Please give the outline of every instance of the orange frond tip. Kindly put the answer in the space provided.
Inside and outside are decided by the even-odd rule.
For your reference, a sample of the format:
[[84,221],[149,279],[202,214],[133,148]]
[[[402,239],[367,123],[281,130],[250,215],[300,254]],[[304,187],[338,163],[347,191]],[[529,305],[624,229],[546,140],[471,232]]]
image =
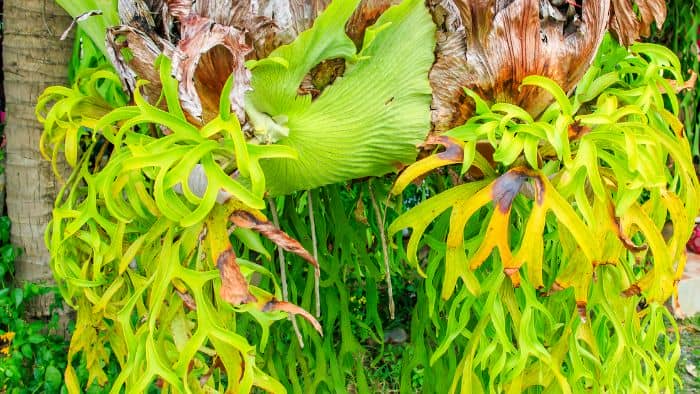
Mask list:
[[578,314],[581,320],[581,322],[585,324],[587,321],[587,305],[586,301],[576,301],[576,305]]
[[230,221],[237,226],[253,230],[267,238],[285,251],[290,252],[299,256],[317,269],[318,263],[314,257],[296,240],[291,237],[262,216],[257,216],[249,211],[241,210],[235,210],[230,217]]
[[249,293],[248,284],[241,272],[234,253],[232,250],[229,249],[222,252],[217,259],[217,263],[222,283],[220,291],[220,295],[222,299],[234,305],[239,305],[257,301],[256,297]]
[[321,336],[323,336],[322,328],[319,322],[308,312],[302,308],[294,304],[284,301],[279,301],[273,298],[263,306],[262,311],[265,312],[281,311],[289,314],[296,315],[300,315],[308,321]]
[[623,297],[630,297],[635,295],[639,295],[641,293],[641,289],[640,288],[637,284],[634,284],[622,292]]
[[592,128],[588,126],[582,125],[579,120],[575,120],[572,124],[569,125],[568,130],[568,136],[569,140],[575,140],[579,139],[590,132]]
[[514,288],[516,288],[520,287],[521,283],[521,279],[520,275],[519,270],[518,268],[504,268],[504,273],[508,276],[511,281]]

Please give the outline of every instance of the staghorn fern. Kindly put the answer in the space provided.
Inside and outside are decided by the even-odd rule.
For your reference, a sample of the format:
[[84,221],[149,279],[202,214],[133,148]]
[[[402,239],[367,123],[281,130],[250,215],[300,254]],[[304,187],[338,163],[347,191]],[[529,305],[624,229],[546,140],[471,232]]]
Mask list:
[[[111,391],[141,392],[156,380],[178,393],[196,388],[198,380],[218,376],[209,385],[247,393],[254,386],[277,393],[285,389],[257,366],[254,347],[236,328],[240,315],[249,313],[264,333],[256,344],[264,348],[270,325],[284,316],[279,311],[305,316],[319,330],[316,320],[300,308],[283,301],[275,278],[266,269],[236,256],[229,241],[227,222],[235,225],[234,237],[253,250],[269,256],[254,229],[274,241],[280,247],[303,256],[318,269],[316,261],[296,242],[278,230],[258,211],[265,208],[264,196],[392,170],[397,163],[414,161],[417,144],[428,134],[430,93],[426,75],[432,61],[433,30],[421,1],[407,1],[386,11],[368,32],[362,51],[354,55],[354,45],[341,28],[358,3],[334,2],[318,19],[314,27],[271,54],[274,65],[251,64],[254,88],[246,108],[256,130],[253,136],[244,134],[232,103],[233,76],[222,88],[218,115],[200,126],[190,120],[184,108],[169,59],[162,56],[156,60],[161,96],[151,104],[142,94],[147,81],[138,81],[133,92],[134,105],[111,104],[104,86],[120,82],[118,76],[105,69],[83,71],[72,89],[51,87],[40,97],[36,115],[45,126],[41,150],[55,166],[62,152],[73,171],[57,201],[46,240],[52,255],[51,264],[63,296],[79,315],[68,358],[84,352],[92,381],[105,384],[104,365],[109,362],[110,348],[122,369]],[[264,108],[273,123],[284,112],[291,135],[289,141],[265,138],[254,103],[284,96],[276,90],[295,85],[316,63],[345,52],[352,63],[343,77],[312,102],[292,89],[286,99],[296,105],[290,108]],[[331,145],[341,139],[364,142],[346,146],[356,154],[345,156],[347,162],[317,166],[321,158],[297,154],[305,150],[298,142]],[[397,65],[396,75],[353,95],[347,90],[378,68],[385,68]],[[303,125],[318,119],[326,115],[328,132],[311,141]],[[312,159],[316,171],[307,173],[306,182],[287,173],[293,161],[309,167]],[[271,277],[270,292],[248,283],[254,273]],[[79,392],[75,370],[69,365],[65,381],[70,392]],[[418,51],[406,43],[397,46],[397,38],[408,36],[421,44]],[[412,62],[388,63],[391,57],[407,57],[410,50]],[[348,102],[363,103],[352,111],[339,110]],[[313,39],[335,33],[338,42]],[[349,122],[327,117],[340,111]],[[327,153],[327,160],[334,159],[336,147]],[[291,82],[262,84],[267,79]],[[412,28],[415,21],[426,28]],[[390,104],[376,106],[377,99]],[[399,116],[407,110],[412,116]]]
[[[457,184],[401,215],[388,229],[391,234],[410,226],[413,230],[406,248],[409,261],[418,266],[417,254],[428,225],[450,207],[448,230],[443,251],[445,261],[441,296],[445,301],[455,296],[463,310],[459,315],[450,310],[447,323],[448,333],[430,360],[440,359],[459,333],[469,338],[450,391],[479,392],[486,390],[517,392],[536,386],[555,387],[563,393],[585,390],[622,392],[671,390],[674,386],[673,365],[679,354],[677,336],[666,336],[657,328],[676,323],[662,304],[672,294],[685,264],[684,240],[688,237],[698,206],[698,181],[693,172],[690,148],[677,119],[678,105],[666,75],[682,85],[678,61],[670,51],[652,44],[633,44],[628,52],[607,40],[597,60],[570,99],[550,80],[532,75],[523,82],[547,90],[557,101],[536,119],[512,104],[487,104],[472,92],[467,92],[476,102],[476,115],[434,141],[447,148],[412,165],[396,180],[392,193],[399,194],[411,180],[439,166],[459,164],[463,175],[474,165],[481,170],[480,179]],[[483,164],[488,162],[476,148],[480,144],[491,146],[494,171]],[[666,241],[660,232],[668,219],[673,225],[674,235]],[[433,282],[436,268],[429,263],[426,277]],[[641,299],[649,306],[637,311]],[[512,287],[503,281],[509,276]]]
[[[247,391],[253,384],[275,392],[282,389],[254,367],[254,360],[249,354],[251,347],[244,337],[235,334],[235,309],[213,294],[221,293],[224,300],[239,304],[244,301],[254,301],[237,312],[272,310],[276,308],[276,297],[256,287],[248,288],[240,272],[249,277],[253,272],[270,273],[254,265],[228,259],[231,255],[226,223],[234,212],[243,209],[253,212],[255,206],[264,207],[261,187],[254,182],[246,181],[243,174],[259,171],[258,159],[269,157],[294,157],[294,153],[283,147],[257,145],[248,149],[235,116],[228,112],[198,130],[176,116],[151,106],[137,96],[137,105],[117,108],[97,120],[83,117],[81,126],[102,131],[88,142],[85,151],[59,197],[47,236],[52,254],[52,266],[62,293],[69,304],[79,311],[69,359],[82,350],[87,354],[91,381],[106,382],[102,367],[109,361],[104,346],[108,344],[123,369],[112,389],[117,390],[124,385],[130,391],[141,392],[158,376],[181,393],[189,383],[190,362],[201,363],[203,355],[218,354],[228,374],[227,379]],[[57,100],[46,119],[68,116],[82,104],[80,88],[61,99],[65,91],[48,90],[46,99]],[[59,140],[68,149],[78,149],[58,120],[44,124],[57,126],[46,131],[57,151]],[[188,189],[188,178],[193,168],[200,165],[209,182],[201,198]],[[279,313],[253,312],[265,327],[281,317]],[[71,392],[80,392],[74,370],[69,366],[66,375],[67,386]],[[232,162],[240,170],[241,180],[234,180],[221,170]],[[102,163],[104,152],[94,154],[99,144],[110,144],[112,151],[106,164]],[[169,134],[156,138],[143,132],[153,131],[155,124],[167,129]],[[85,82],[78,80],[77,85],[96,83],[106,75],[94,72]],[[226,194],[230,203],[214,207],[220,194]],[[254,233],[247,232],[241,238],[259,243]],[[172,190],[177,183],[181,185],[182,194]],[[160,65],[165,70],[168,62],[163,60]],[[194,309],[188,315],[186,305]],[[251,295],[243,298],[237,292]]]
[[[407,1],[383,13],[357,52],[342,29],[358,2],[334,1],[310,30],[264,59],[249,62],[252,88],[245,106],[252,130],[245,133],[230,89],[241,88],[229,77],[210,116],[194,120],[167,57],[150,70],[158,79],[135,83],[133,106],[110,100],[104,88],[119,78],[106,70],[82,74],[74,89],[52,88],[45,93],[37,110],[45,127],[42,150],[55,161],[62,152],[74,169],[59,200],[47,236],[53,268],[65,299],[79,311],[69,359],[83,353],[92,380],[105,384],[104,366],[114,357],[122,370],[111,391],[142,392],[156,383],[167,392],[268,390],[275,392],[378,391],[367,378],[385,350],[382,340],[386,304],[378,284],[386,273],[380,263],[383,213],[370,208],[373,201],[388,201],[389,180],[331,186],[278,198],[282,227],[301,242],[296,244],[262,217],[265,193],[278,194],[390,171],[396,163],[411,163],[430,126],[427,74],[432,62],[433,28],[420,1]],[[397,195],[414,178],[448,164],[455,180],[432,176],[421,186],[437,194],[396,219],[390,230],[414,229],[406,249],[397,235],[389,269],[411,279],[411,270],[399,263],[405,256],[425,279],[412,278],[418,288],[400,368],[401,390],[416,390],[413,380],[420,376],[422,392],[444,392],[446,378],[452,379],[451,391],[562,391],[658,392],[673,386],[678,337],[664,331],[674,320],[659,303],[667,298],[683,265],[682,240],[696,211],[697,181],[688,170],[689,155],[676,118],[678,110],[667,76],[682,82],[675,57],[657,46],[635,45],[631,53],[608,41],[570,100],[555,83],[540,77],[524,78],[528,91],[557,99],[537,117],[512,103],[488,104],[470,92],[477,115],[443,135],[428,137],[428,142],[448,148],[406,168],[391,190]],[[298,254],[288,269],[290,299],[309,311],[315,298],[306,249],[319,246],[323,337],[316,333],[315,321],[304,310],[284,302],[270,260],[270,243],[251,230],[258,231]],[[312,100],[296,90],[317,62],[339,57],[348,65],[345,74]],[[306,316],[312,324],[302,324],[297,342],[279,311]],[[660,239],[658,230],[669,217],[677,231],[668,243]],[[73,367],[65,373],[69,392],[80,392]],[[385,215],[392,219],[403,210],[390,202]],[[443,88],[461,90],[464,84],[455,83]],[[638,311],[641,297],[650,305]]]

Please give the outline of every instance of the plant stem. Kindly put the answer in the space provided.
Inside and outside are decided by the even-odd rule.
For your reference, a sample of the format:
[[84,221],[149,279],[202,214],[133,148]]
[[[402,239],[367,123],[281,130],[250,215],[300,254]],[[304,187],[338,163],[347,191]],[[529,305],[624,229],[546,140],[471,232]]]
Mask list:
[[317,263],[314,272],[314,286],[316,306],[316,317],[320,318],[321,314],[320,297],[320,264],[318,258],[318,252],[316,232],[312,198],[311,194],[311,190],[307,190],[307,194],[310,224],[310,229],[312,238],[313,250],[313,256]]
[[[283,301],[288,302],[288,292],[286,272],[286,260],[282,248],[278,247],[277,250],[279,259],[281,280]],[[303,350],[304,346],[304,342],[294,315],[289,313],[288,318],[291,322],[299,343],[299,345]],[[278,228],[280,227],[276,204],[272,198],[268,198],[269,203],[274,225]]]
[[388,252],[386,236],[384,228],[384,220],[378,205],[370,182],[368,182],[369,195],[371,200],[377,222],[377,224],[380,234],[385,271],[385,277],[388,291],[389,307],[390,317],[393,321],[395,318],[395,306],[393,298],[393,290],[390,269]]

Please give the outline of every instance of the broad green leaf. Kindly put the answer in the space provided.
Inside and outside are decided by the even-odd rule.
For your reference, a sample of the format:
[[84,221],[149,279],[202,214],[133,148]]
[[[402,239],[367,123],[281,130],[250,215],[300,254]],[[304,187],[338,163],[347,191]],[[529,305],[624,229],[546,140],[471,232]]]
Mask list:
[[[343,28],[345,19],[350,16],[356,1],[334,2],[317,20],[313,28],[303,34],[293,43],[278,50],[271,55],[288,59],[289,67],[262,65],[253,68],[253,89],[249,97],[256,110],[263,111],[273,117],[285,116],[290,135],[277,142],[299,151],[299,161],[271,159],[261,163],[271,195],[286,194],[296,190],[310,189],[322,185],[371,175],[376,176],[395,171],[400,165],[412,162],[417,154],[416,148],[425,138],[430,128],[430,89],[427,76],[433,62],[434,26],[423,3],[416,0],[408,0],[385,11],[374,25],[381,27],[366,40],[355,61],[354,45],[345,35]],[[297,89],[305,73],[320,61],[330,57],[343,57],[347,60],[346,72],[312,101],[309,96],[297,96]],[[332,43],[342,43],[332,53],[328,52]],[[324,46],[316,49],[318,37],[323,37]],[[384,70],[380,75],[375,72],[379,69]]]

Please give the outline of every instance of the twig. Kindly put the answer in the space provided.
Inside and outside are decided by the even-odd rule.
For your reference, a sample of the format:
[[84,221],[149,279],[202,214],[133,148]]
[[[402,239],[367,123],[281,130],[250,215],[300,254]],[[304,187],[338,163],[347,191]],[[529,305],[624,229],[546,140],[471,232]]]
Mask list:
[[313,256],[317,263],[314,273],[315,280],[314,285],[315,296],[316,306],[316,317],[320,318],[321,314],[320,297],[320,264],[318,258],[318,252],[316,232],[312,198],[310,189],[307,192],[309,215],[313,248]]
[[[284,256],[284,251],[278,247],[277,250],[279,259],[281,279],[283,300],[288,303],[288,291],[286,273],[286,260]],[[300,347],[304,349],[304,342],[294,315],[288,315],[288,318],[291,322],[298,340]],[[271,197],[267,199],[269,203],[274,225],[278,228],[280,227],[276,205]]]
[[388,290],[389,306],[390,318],[395,320],[395,307],[393,297],[393,290],[390,271],[389,260],[386,236],[384,229],[384,220],[378,205],[370,182],[368,182],[369,195],[372,203],[380,233],[385,271],[385,278]]
[[95,161],[94,165],[93,172],[97,172],[99,168],[99,166],[102,162],[104,156],[108,147],[109,142],[105,139],[104,138],[103,144],[100,148],[96,157],[95,156]]

